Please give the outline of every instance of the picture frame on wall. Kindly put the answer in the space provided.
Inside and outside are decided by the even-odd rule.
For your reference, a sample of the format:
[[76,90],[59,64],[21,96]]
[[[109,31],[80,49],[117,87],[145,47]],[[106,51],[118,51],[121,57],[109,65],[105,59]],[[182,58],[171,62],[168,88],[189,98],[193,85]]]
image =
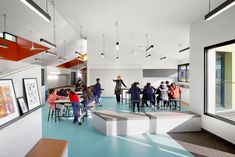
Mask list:
[[22,115],[26,113],[27,111],[28,113],[28,108],[26,104],[25,99],[22,97],[18,97],[20,98],[17,98],[20,110],[21,110]]
[[18,104],[17,104],[15,91],[12,79],[0,79],[0,126],[1,126],[7,123],[20,116],[19,111]]
[[41,105],[40,99],[38,86],[37,79],[35,78],[23,78],[24,92],[28,106],[28,109],[31,110]]

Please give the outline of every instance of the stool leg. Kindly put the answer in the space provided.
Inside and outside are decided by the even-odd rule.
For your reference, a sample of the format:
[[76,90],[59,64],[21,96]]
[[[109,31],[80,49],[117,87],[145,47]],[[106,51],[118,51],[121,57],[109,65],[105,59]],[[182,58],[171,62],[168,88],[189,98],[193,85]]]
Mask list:
[[57,121],[57,109],[55,109],[55,124]]
[[48,120],[49,122],[51,112],[50,108],[49,110],[48,115]]
[[51,118],[53,118],[54,110],[53,108],[51,115]]

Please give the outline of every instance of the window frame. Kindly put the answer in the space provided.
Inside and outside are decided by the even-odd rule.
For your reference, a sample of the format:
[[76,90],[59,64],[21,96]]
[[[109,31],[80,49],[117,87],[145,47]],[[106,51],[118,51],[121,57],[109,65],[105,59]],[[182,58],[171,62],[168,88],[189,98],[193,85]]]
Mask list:
[[[188,83],[191,81],[187,78],[189,78],[188,75],[187,71],[189,66],[190,66],[190,63],[184,63],[186,64],[182,64],[178,65],[178,80],[177,78],[178,82],[184,82]],[[181,67],[182,67],[185,66],[186,68],[186,78],[185,79],[187,80],[184,81],[180,80],[179,74],[180,68]],[[189,68],[189,70],[190,70],[190,69]]]
[[207,94],[208,90],[207,87],[208,83],[207,76],[207,58],[208,60],[207,55],[209,50],[215,48],[224,46],[232,44],[235,44],[235,39],[233,39],[231,40],[215,44],[210,46],[204,47],[204,115],[206,115],[213,118],[229,123],[233,125],[235,125],[235,121],[230,120],[220,116],[213,114],[207,112],[208,106],[207,102],[208,102]]

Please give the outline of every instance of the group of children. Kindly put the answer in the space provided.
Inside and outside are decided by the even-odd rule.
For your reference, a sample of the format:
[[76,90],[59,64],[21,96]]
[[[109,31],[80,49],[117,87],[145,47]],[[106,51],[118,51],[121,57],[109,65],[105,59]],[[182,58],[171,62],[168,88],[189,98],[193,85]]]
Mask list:
[[[80,116],[82,106],[80,105],[83,104],[83,110],[85,111],[85,115],[84,115],[86,118],[88,110],[92,107],[94,100],[97,105],[102,106],[100,102],[100,98],[102,90],[100,83],[99,84],[100,79],[98,78],[96,79],[97,83],[96,84],[88,88],[86,84],[84,84],[77,86],[76,87],[75,91],[82,91],[82,99],[83,99],[80,103],[80,99],[79,96],[75,92],[70,89],[62,89],[59,91],[54,90],[56,89],[50,89],[49,92],[49,96],[47,100],[49,107],[51,110],[55,109],[59,110],[60,117],[61,116],[63,116],[64,112],[64,105],[62,104],[56,104],[55,101],[61,99],[68,99],[68,97],[70,101],[72,106],[74,116],[74,120],[73,123],[78,123],[79,125],[83,124],[81,122],[81,114]],[[79,89],[79,90],[77,89],[78,87]]]
[[[168,107],[170,104],[176,108],[176,101],[173,100],[175,99],[179,99],[180,97],[181,92],[180,88],[175,85],[175,83],[173,83],[169,84],[169,81],[164,82],[163,80],[160,85],[157,89],[150,85],[152,84],[148,83],[145,85],[143,90],[142,91],[139,87],[138,88],[139,84],[138,82],[134,82],[128,92],[131,95],[132,111],[135,112],[135,106],[137,106],[138,113],[139,111],[140,113],[140,108],[141,96],[139,95],[143,94],[142,99],[142,105],[146,105],[147,106],[149,105],[148,102],[150,102],[150,105],[156,106],[159,108],[159,104],[161,100],[162,101],[164,106]],[[156,94],[157,96],[157,97],[155,96]]]

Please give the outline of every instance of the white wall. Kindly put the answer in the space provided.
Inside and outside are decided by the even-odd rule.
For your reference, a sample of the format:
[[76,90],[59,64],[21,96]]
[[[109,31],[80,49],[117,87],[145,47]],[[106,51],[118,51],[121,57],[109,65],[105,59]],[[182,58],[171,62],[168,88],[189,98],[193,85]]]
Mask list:
[[133,82],[140,82],[140,86],[142,86],[143,78],[143,76],[142,69],[88,69],[88,77],[89,85],[95,84],[96,80],[96,78],[100,78],[101,86],[105,89],[103,92],[102,96],[114,96],[114,92],[115,82],[112,81],[112,80],[117,78],[118,75],[122,76],[122,78],[127,87],[130,87]]
[[234,19],[235,11],[235,7],[233,7],[228,10],[224,12],[210,21],[207,22],[203,20],[197,22],[191,25],[190,34],[190,75],[191,75],[190,80],[190,106],[192,111],[202,115],[202,128],[203,128],[235,144],[235,138],[234,134],[235,130],[235,126],[227,123],[207,116],[203,114],[204,102],[204,47],[215,44],[230,40],[235,38],[235,23]]
[[[0,131],[1,142],[0,143],[0,156],[4,157],[8,157],[25,156],[25,155],[36,143],[42,136],[42,113],[41,109],[38,109],[38,110],[15,122]],[[23,96],[23,83],[22,78],[37,78],[40,94],[44,93],[45,91],[40,87],[41,83],[41,66],[32,66],[25,68],[5,74],[0,76],[0,79],[13,79],[14,87],[15,87],[16,97],[20,97]]]

